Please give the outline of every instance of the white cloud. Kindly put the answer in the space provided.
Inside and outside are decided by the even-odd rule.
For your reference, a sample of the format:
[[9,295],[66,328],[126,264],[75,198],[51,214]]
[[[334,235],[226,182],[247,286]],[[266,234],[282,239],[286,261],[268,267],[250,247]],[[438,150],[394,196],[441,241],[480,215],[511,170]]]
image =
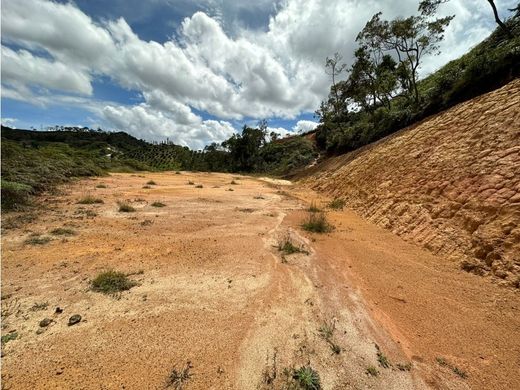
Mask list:
[[10,127],[12,128],[16,128],[15,125],[15,124],[17,121],[17,119],[15,118],[3,118],[2,116],[1,120],[1,124],[4,126]]
[[304,133],[315,129],[318,125],[318,123],[313,121],[305,120],[299,120],[293,128],[293,131],[299,133]]
[[[417,8],[417,0],[390,1],[368,0],[288,0],[272,5],[272,15],[265,29],[245,30],[240,22],[229,29],[229,20],[222,16],[226,12],[242,13],[249,10],[230,1],[203,0],[204,5],[214,17],[200,11],[184,19],[178,28],[176,38],[161,43],[141,40],[124,19],[95,22],[72,3],[65,4],[44,0],[15,0],[2,3],[2,43],[20,45],[24,50],[2,49],[2,96],[43,105],[51,104],[52,100],[47,91],[38,91],[35,86],[86,95],[92,94],[91,80],[101,75],[107,76],[122,87],[141,91],[146,103],[130,107],[111,104],[106,106],[94,101],[86,106],[116,127],[146,138],[168,135],[181,144],[199,147],[203,142],[220,141],[233,129],[227,120],[276,117],[295,118],[301,113],[314,111],[328,92],[330,82],[324,71],[324,58],[337,51],[343,54],[347,63],[351,61],[357,33],[374,13],[381,10],[385,18],[409,15]],[[424,75],[461,54],[484,37],[495,27],[490,10],[482,0],[453,0],[441,7],[441,13],[457,15],[446,33],[441,56],[428,58],[422,70]],[[57,97],[58,104],[84,104],[85,100],[63,95]],[[316,125],[310,121],[298,121],[292,131],[308,131]],[[264,16],[270,6],[267,0],[263,0],[254,8]],[[191,110],[201,111],[223,120],[205,121]],[[516,0],[508,0],[500,3],[502,13],[506,7],[512,8]]]

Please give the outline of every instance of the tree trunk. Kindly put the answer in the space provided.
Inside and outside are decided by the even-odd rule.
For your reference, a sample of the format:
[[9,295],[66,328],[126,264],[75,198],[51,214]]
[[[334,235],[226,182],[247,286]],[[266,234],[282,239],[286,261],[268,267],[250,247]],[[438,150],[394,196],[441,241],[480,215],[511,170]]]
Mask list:
[[494,14],[495,20],[496,22],[507,35],[510,39],[512,36],[512,34],[508,27],[500,20],[496,6],[494,2],[494,0],[487,0],[491,6]]

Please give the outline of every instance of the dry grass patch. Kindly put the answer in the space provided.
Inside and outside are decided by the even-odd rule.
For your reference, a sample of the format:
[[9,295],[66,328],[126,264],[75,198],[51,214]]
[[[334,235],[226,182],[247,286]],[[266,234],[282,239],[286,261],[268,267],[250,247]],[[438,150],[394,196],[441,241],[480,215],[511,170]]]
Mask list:
[[102,199],[94,197],[95,196],[90,195],[86,195],[78,200],[77,203],[78,204],[100,204],[104,203]]
[[310,213],[306,221],[302,224],[302,228],[307,231],[317,233],[325,233],[329,232],[333,230],[333,226],[328,222],[326,217],[324,213]]
[[117,210],[120,212],[135,212],[136,210],[134,207],[129,204],[125,202],[118,202],[119,209]]
[[116,294],[116,293],[128,290],[137,285],[137,283],[129,279],[127,275],[121,272],[110,270],[101,273],[96,276],[91,282],[91,288],[93,291],[100,292],[106,294]]

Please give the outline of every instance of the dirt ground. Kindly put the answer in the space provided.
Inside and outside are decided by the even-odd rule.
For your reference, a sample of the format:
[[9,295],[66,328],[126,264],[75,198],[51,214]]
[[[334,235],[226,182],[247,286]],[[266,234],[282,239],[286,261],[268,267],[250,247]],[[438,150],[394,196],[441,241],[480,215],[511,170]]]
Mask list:
[[[459,270],[457,265],[403,240],[397,236],[363,220],[347,209],[326,213],[336,230],[323,235],[304,232],[300,227],[310,201],[326,202],[312,191],[281,181],[222,174],[172,173],[120,174],[80,181],[63,188],[63,194],[42,198],[43,206],[35,217],[12,214],[3,216],[2,253],[2,335],[17,338],[2,344],[2,389],[165,389],[171,372],[191,363],[186,389],[284,389],[290,384],[293,370],[308,365],[319,373],[323,389],[520,389],[520,303],[518,293]],[[139,285],[114,297],[90,290],[90,280],[108,268],[124,272]],[[276,247],[286,237],[304,252],[284,256]],[[103,199],[103,204],[81,205],[76,201],[87,194]],[[130,213],[118,213],[117,201],[128,201],[137,211]],[[50,232],[56,228],[72,229],[75,235],[58,237]],[[35,245],[24,242],[37,234],[52,241]],[[68,318],[80,313],[82,322],[68,327]],[[52,321],[43,328],[39,324],[45,317]],[[166,207],[154,208],[152,202],[163,202]],[[143,189],[150,179],[157,183]],[[331,332],[324,338],[324,327]],[[384,368],[385,358],[392,365]]]

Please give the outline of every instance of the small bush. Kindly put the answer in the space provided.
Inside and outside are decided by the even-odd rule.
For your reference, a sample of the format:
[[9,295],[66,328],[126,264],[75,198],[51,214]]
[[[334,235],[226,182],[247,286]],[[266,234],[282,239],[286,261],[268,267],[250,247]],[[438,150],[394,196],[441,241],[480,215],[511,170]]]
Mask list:
[[324,213],[310,213],[306,221],[302,224],[302,228],[307,231],[317,233],[326,233],[332,231],[333,227],[328,222]]
[[156,185],[156,182],[152,180],[149,181],[145,184],[150,185]]
[[380,366],[384,368],[388,368],[392,365],[391,364],[388,358],[380,351],[378,351],[377,355],[378,361]]
[[375,366],[369,366],[368,368],[367,366],[366,373],[367,375],[375,377],[379,375],[379,373]]
[[228,188],[227,191],[234,191],[234,189],[230,188]]
[[312,201],[309,207],[308,211],[311,212],[319,212],[320,210],[317,205],[315,201]]
[[10,341],[14,340],[18,337],[18,333],[16,331],[14,332],[8,333],[4,335],[1,336],[1,344],[3,345],[9,342]]
[[67,228],[58,228],[51,230],[51,232],[50,233],[54,235],[69,235],[67,236],[75,235],[75,231],[71,229]]
[[161,208],[166,206],[166,204],[159,202],[154,202],[150,205],[153,207]]
[[399,363],[398,362],[397,367],[400,371],[410,371],[412,367],[412,364],[410,363]]
[[331,209],[337,210],[341,210],[345,207],[346,203],[345,199],[337,198],[328,203],[328,207]]
[[318,330],[319,333],[321,337],[328,341],[329,340],[331,339],[335,330],[335,322],[333,321],[329,321],[323,323]]
[[280,241],[278,245],[278,250],[283,253],[288,255],[296,253],[300,253],[304,252],[301,248],[294,245],[291,241],[289,237],[286,237]]
[[99,184],[95,187],[98,188],[100,188],[103,189],[108,187],[104,184]]
[[196,184],[195,188],[203,188],[203,185],[201,184],[197,185]]
[[467,373],[463,370],[462,370],[457,367],[453,366],[452,369],[453,372],[460,377],[460,378],[465,379],[468,377]]
[[193,185],[196,184],[192,181],[188,181],[188,185]]
[[104,203],[102,199],[94,197],[90,195],[87,195],[77,201],[77,204],[100,204]]
[[151,189],[152,187],[148,185],[145,185],[141,188],[146,189]]
[[302,389],[309,390],[320,390],[321,386],[319,374],[313,368],[309,366],[303,366],[293,372],[293,377],[298,383]]
[[119,212],[134,212],[136,211],[135,208],[127,203],[123,202],[118,202],[119,208]]
[[182,173],[180,171],[176,171],[175,173],[176,175],[180,175]]
[[229,183],[232,185],[237,185],[240,183],[238,183],[234,180],[233,180]]
[[116,271],[111,270],[98,274],[91,282],[91,288],[93,291],[100,292],[106,294],[113,294],[124,291],[128,290],[137,285],[137,283],[129,279],[126,274]]
[[29,197],[32,192],[32,187],[28,185],[21,183],[9,181],[1,179],[0,188],[1,186],[1,201],[2,209],[16,209],[28,203]]
[[36,235],[35,236],[31,236],[23,242],[27,245],[42,245],[46,244],[51,241],[51,238],[47,237],[43,237]]
[[190,371],[193,367],[189,360],[182,369],[178,370],[174,367],[171,372],[168,378],[166,387],[172,387],[176,390],[182,390],[189,380],[191,379],[192,375]]

